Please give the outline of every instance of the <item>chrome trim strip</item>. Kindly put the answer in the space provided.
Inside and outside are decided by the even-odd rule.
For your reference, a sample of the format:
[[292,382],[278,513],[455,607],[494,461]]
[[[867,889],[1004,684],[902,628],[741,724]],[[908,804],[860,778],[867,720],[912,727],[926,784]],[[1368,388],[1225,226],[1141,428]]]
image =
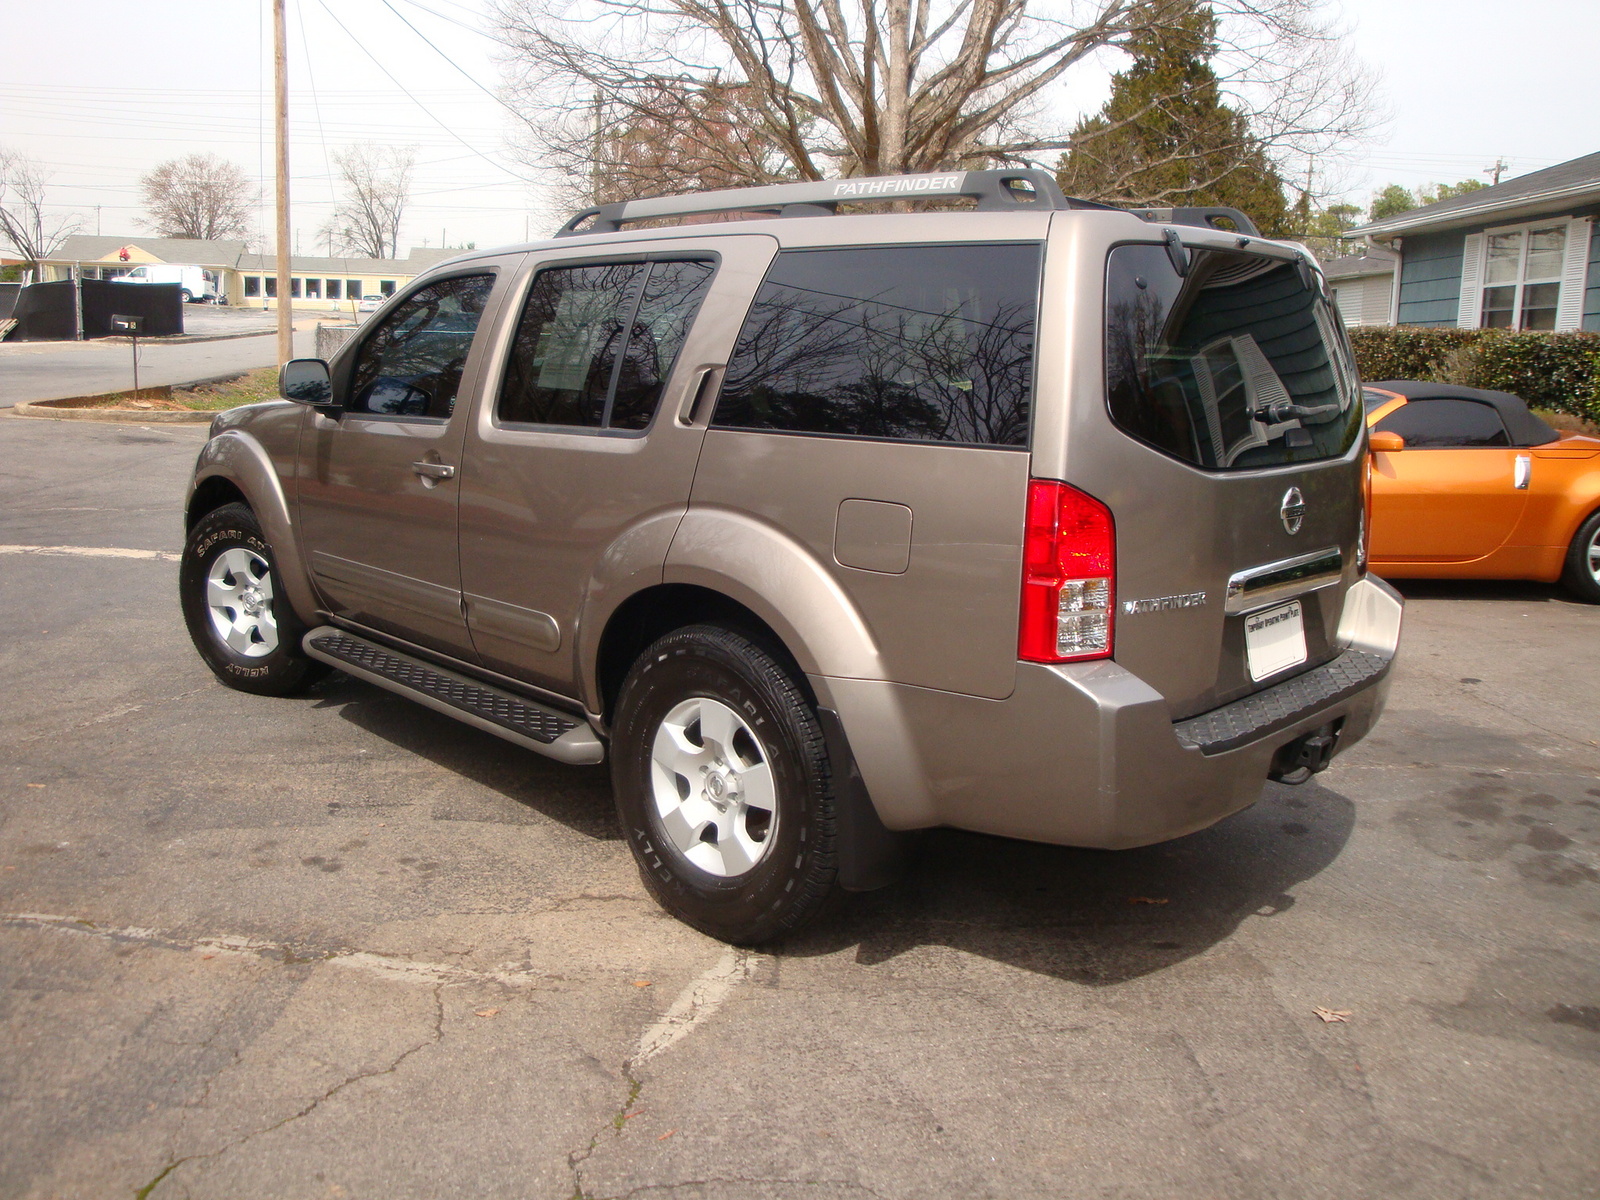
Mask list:
[[1343,552],[1336,546],[1236,572],[1228,580],[1224,612],[1235,615],[1336,583],[1342,578]]

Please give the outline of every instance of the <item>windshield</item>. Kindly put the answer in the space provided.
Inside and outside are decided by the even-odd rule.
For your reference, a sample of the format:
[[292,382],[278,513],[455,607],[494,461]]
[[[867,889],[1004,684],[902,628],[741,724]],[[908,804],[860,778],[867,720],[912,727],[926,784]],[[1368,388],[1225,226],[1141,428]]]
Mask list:
[[1350,448],[1358,434],[1362,408],[1356,373],[1342,328],[1315,276],[1296,261],[1262,255],[1188,248],[1186,273],[1182,275],[1165,245],[1134,244],[1112,249],[1107,274],[1107,391],[1111,418],[1125,432],[1172,456],[1206,469],[1243,470],[1338,457]]

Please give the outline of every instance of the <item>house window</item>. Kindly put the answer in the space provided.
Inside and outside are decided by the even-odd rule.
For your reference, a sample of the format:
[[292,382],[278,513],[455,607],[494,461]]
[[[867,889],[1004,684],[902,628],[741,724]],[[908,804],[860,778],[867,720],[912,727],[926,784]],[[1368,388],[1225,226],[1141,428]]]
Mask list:
[[1555,328],[1567,232],[1565,222],[1556,225],[1527,227],[1488,234],[1481,323],[1482,327],[1527,330],[1551,330]]
[[276,298],[277,294],[277,276],[265,276],[265,294],[267,298]]
[[315,278],[309,278],[305,280],[305,294],[307,298],[316,299],[321,299],[321,289],[322,280]]
[[357,279],[346,280],[346,292],[347,298],[354,300],[358,300],[362,298],[363,294],[363,288],[362,281]]
[[336,301],[342,298],[341,290],[342,286],[342,281],[338,279],[328,279],[326,282],[326,298],[332,301]]
[[397,281],[391,280],[381,280],[379,286],[380,294],[386,297],[393,295]]
[[258,298],[261,294],[261,278],[256,276],[245,276],[243,282],[243,295],[247,298]]
[[291,298],[301,298],[303,294],[303,281],[301,277],[291,277],[290,284],[290,294]]

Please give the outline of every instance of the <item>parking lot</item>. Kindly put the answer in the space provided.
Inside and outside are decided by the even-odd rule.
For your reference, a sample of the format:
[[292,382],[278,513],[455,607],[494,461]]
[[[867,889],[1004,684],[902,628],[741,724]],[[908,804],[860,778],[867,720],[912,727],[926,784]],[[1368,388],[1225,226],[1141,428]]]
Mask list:
[[1407,584],[1407,627],[1387,715],[1370,738],[1305,787],[1270,786],[1260,804],[1196,836],[1134,852],[1085,852],[942,831],[928,836],[907,880],[855,902],[775,952],[731,951],[664,916],[646,895],[614,825],[605,768],[564,768],[343,675],[294,700],[259,699],[219,687],[188,644],[175,596],[182,490],[204,427],[73,424],[0,415],[7,460],[0,470],[0,797],[0,1196],[15,1197],[575,1198],[922,1197],[1595,1197],[1600,1181],[1600,611],[1538,584]]

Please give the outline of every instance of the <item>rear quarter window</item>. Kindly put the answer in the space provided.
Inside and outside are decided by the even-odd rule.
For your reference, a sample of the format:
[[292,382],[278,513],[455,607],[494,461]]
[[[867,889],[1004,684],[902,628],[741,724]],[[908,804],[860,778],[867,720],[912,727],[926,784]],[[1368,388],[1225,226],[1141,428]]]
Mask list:
[[1036,244],[959,244],[784,251],[777,256],[751,307],[731,359],[713,420],[716,427],[850,437],[1017,447],[1027,446],[1041,247]]
[[1116,246],[1109,255],[1106,294],[1106,369],[1108,406],[1112,420],[1124,432],[1173,457],[1209,470],[1244,470],[1337,457],[1348,451],[1358,435],[1363,407],[1353,362],[1337,313],[1295,262],[1265,255],[1190,249],[1187,272],[1180,276],[1164,245]]

